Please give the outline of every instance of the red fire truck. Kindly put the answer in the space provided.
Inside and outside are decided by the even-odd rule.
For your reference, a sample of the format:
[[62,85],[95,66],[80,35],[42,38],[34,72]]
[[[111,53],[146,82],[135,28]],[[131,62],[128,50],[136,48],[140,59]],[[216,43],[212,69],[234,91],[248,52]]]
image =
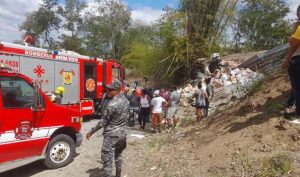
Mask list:
[[[49,168],[58,168],[66,165],[71,162],[75,154],[75,147],[80,146],[83,138],[80,132],[83,114],[90,114],[92,109],[92,100],[83,100],[81,104],[58,105],[50,101],[46,94],[41,90],[40,81],[33,82],[29,77],[9,69],[0,63],[0,173],[32,162],[37,160],[44,159],[45,165]],[[19,65],[20,61],[9,63],[12,65]],[[5,57],[15,57],[13,54]]]
[[62,86],[66,89],[62,100],[63,104],[76,102],[88,98],[93,100],[95,105],[99,104],[104,92],[103,86],[111,81],[113,77],[123,81],[125,76],[124,70],[120,63],[112,59],[104,60],[100,58],[94,58],[82,55],[72,52],[64,51],[50,50],[33,47],[2,42],[0,42],[0,62],[8,65],[15,71],[23,74],[33,79],[33,80],[38,79],[42,84],[42,90],[47,93],[53,92],[57,87]]

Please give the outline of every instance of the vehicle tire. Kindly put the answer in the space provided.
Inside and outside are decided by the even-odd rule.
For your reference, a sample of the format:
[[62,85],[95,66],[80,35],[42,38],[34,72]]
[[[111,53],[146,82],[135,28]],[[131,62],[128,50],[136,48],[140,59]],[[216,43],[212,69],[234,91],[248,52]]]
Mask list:
[[45,166],[50,169],[60,168],[67,165],[68,164],[72,161],[75,155],[75,143],[73,139],[69,136],[64,134],[59,134],[61,135],[58,135],[53,138],[48,145],[46,153],[46,157],[44,161]]

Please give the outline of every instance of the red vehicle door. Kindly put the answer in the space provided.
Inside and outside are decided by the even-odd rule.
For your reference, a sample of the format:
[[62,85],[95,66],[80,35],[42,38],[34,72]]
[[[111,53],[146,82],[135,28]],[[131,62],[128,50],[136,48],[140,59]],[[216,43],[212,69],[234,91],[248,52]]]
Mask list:
[[107,60],[106,63],[106,75],[105,73],[106,79],[106,84],[110,83],[112,79],[112,78],[116,78],[123,82],[124,79],[123,72],[121,65],[113,60]]
[[46,139],[45,138],[49,130],[41,128],[34,132],[34,117],[37,114],[33,112],[31,108],[34,104],[34,89],[31,84],[27,82],[22,78],[14,76],[0,76],[0,90],[1,102],[0,107],[1,112],[0,119],[0,163],[14,160],[27,157],[40,155],[42,151],[45,144]]
[[84,87],[83,98],[87,98],[96,99],[97,97],[96,81],[97,77],[96,63],[94,62],[90,62],[90,61],[88,62],[83,62],[83,75]]

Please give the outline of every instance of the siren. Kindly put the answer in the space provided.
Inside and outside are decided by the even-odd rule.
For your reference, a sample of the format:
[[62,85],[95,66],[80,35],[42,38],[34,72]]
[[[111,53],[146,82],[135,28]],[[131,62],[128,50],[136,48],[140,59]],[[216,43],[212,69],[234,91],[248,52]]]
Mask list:
[[31,45],[33,42],[33,37],[30,35],[25,35],[23,42],[26,46],[29,45]]

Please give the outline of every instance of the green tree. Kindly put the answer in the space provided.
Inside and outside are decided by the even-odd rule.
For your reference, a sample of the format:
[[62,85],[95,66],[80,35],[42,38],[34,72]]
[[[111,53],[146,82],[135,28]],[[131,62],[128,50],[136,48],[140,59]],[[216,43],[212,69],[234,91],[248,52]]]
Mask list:
[[64,41],[61,43],[61,47],[67,50],[70,50],[78,52],[82,54],[86,54],[88,52],[82,47],[84,43],[84,28],[83,24],[84,22],[81,14],[86,5],[85,1],[81,0],[66,0],[64,8],[60,9],[60,13],[65,20],[65,23],[61,27],[65,28],[68,33],[64,34],[62,34],[61,39]]
[[[234,13],[238,0],[204,0],[200,1],[196,0],[181,0],[179,10],[167,13],[165,23],[163,23],[164,29],[170,25],[175,27],[175,29],[181,33],[175,33],[175,37],[170,38],[172,42],[166,42],[170,44],[168,48],[173,48],[174,56],[175,58],[171,62],[175,70],[171,70],[177,78],[182,78],[182,75],[186,77],[192,77],[195,64],[194,61],[199,58],[208,57],[215,52],[219,52],[221,48],[220,42],[221,42],[228,25],[234,17]],[[172,31],[168,30],[169,34]],[[172,53],[172,50],[168,51]],[[183,69],[185,72],[181,72]]]
[[63,49],[74,51],[79,53],[83,55],[89,55],[89,53],[83,45],[83,39],[75,36],[74,37],[64,36],[62,43],[60,43],[60,47],[65,48]]
[[[151,29],[152,33],[145,33],[145,28],[137,28],[133,29],[133,35],[130,39],[135,41],[132,46],[129,41],[129,49],[126,54],[122,59],[125,65],[146,73],[151,70],[144,70],[136,65],[153,69],[152,72],[147,73],[153,75],[156,79],[160,79],[172,81],[180,83],[184,82],[193,75],[194,62],[197,58],[207,56],[220,50],[220,46],[214,44],[220,41],[220,38],[226,26],[233,16],[233,11],[238,1],[222,1],[218,4],[212,4],[208,1],[189,1],[184,1],[181,9],[177,10],[166,7],[161,19],[154,24]],[[200,10],[202,14],[196,14],[200,11],[193,6],[198,4],[209,9],[215,6],[213,17],[204,15],[209,11]],[[136,52],[149,53],[146,51],[150,51],[154,55],[144,55],[133,53]],[[199,23],[196,18],[202,16],[203,16],[203,23]],[[204,33],[204,29],[209,29]],[[193,20],[197,23],[193,24]],[[144,65],[140,63],[148,63]],[[144,34],[141,36],[138,34]],[[150,63],[146,61],[152,61]]]
[[124,47],[129,45],[133,43],[145,43],[153,45],[153,47],[156,43],[157,45],[158,39],[159,41],[157,33],[158,31],[157,26],[153,25],[148,25],[142,24],[138,22],[132,22],[129,27],[124,33],[122,37],[122,46],[123,44],[125,45]]
[[211,39],[211,43],[213,44],[217,42],[221,42],[224,46],[225,45],[228,43],[222,43],[223,41],[222,41],[224,36],[227,37],[227,35],[226,31],[234,21],[235,20],[234,18],[236,14],[236,7],[239,1],[240,0],[222,0],[220,4],[219,5],[218,10],[215,17],[214,22],[215,23],[214,27],[212,31]]
[[290,31],[290,27],[288,22],[283,18],[289,13],[289,9],[287,4],[285,0],[244,0],[242,8],[239,10],[237,18],[238,33],[244,38],[245,43],[245,47],[256,50],[269,49],[281,44],[287,42]]
[[25,30],[27,34],[28,33],[31,34],[34,38],[35,43],[37,46],[40,42],[39,41],[41,38],[43,45],[53,46],[55,42],[51,36],[50,34],[52,30],[58,30],[60,26],[59,25],[61,21],[57,13],[57,9],[59,9],[58,2],[58,0],[43,0],[43,3],[38,10],[26,15],[26,20],[20,25],[19,29],[21,30]]
[[153,75],[153,71],[155,71],[157,66],[158,60],[160,59],[162,51],[152,47],[151,45],[144,43],[132,43],[125,54],[122,58],[122,63],[129,69],[136,70],[134,71],[140,75],[140,76],[149,75]]
[[[182,59],[185,58],[186,52],[186,33],[185,31],[186,21],[183,13],[179,12],[169,8],[164,8],[165,12],[161,19],[154,24],[150,26],[146,26],[139,24],[134,24],[127,30],[126,34],[123,39],[123,43],[127,44],[128,47],[125,54],[122,58],[122,62],[129,68],[136,69],[141,76],[146,75],[154,77],[155,79],[172,80],[179,70],[179,68],[183,66]],[[182,74],[180,79],[184,79]]]
[[66,0],[65,4],[65,8],[64,9],[63,8],[61,13],[62,15],[66,20],[65,24],[63,26],[65,29],[71,32],[71,37],[82,35],[82,34],[79,33],[83,33],[83,19],[81,16],[82,11],[86,6],[86,5],[85,1],[81,0]]
[[162,50],[158,47],[161,46],[158,41],[159,41],[158,30],[157,26],[153,25],[145,25],[138,23],[133,23],[129,29],[124,34],[121,40],[121,46],[120,46],[125,53],[122,56],[121,61],[125,66],[127,68],[134,70],[134,74],[135,73],[141,76],[148,75],[152,75],[157,69],[157,65],[158,61],[162,56]]
[[[187,27],[186,29],[187,23],[186,14],[180,11],[178,11],[169,8],[165,8],[165,12],[158,24],[159,26],[159,36],[161,43],[159,47],[164,51],[160,62],[156,72],[156,76],[161,76],[165,79],[173,80],[175,78],[176,81],[183,80],[189,75],[189,70],[187,69],[190,65],[190,61],[188,55],[188,44]],[[181,73],[182,69],[185,72]]]
[[119,59],[121,56],[123,51],[120,50],[120,43],[121,39],[125,32],[128,28],[130,24],[130,16],[131,14],[129,8],[120,0],[96,0],[96,6],[94,7],[94,11],[89,12],[86,17],[87,35],[87,48],[92,54],[97,56],[101,54],[109,55],[112,57]]
[[188,40],[190,48],[190,58],[195,59],[201,57],[207,57],[208,55],[207,50],[208,52],[208,45],[210,41],[211,36],[215,28],[216,23],[216,16],[220,5],[222,0],[216,0],[212,1],[208,0],[201,1],[193,0],[181,0],[181,8],[180,10],[186,13],[187,21],[187,30]]

